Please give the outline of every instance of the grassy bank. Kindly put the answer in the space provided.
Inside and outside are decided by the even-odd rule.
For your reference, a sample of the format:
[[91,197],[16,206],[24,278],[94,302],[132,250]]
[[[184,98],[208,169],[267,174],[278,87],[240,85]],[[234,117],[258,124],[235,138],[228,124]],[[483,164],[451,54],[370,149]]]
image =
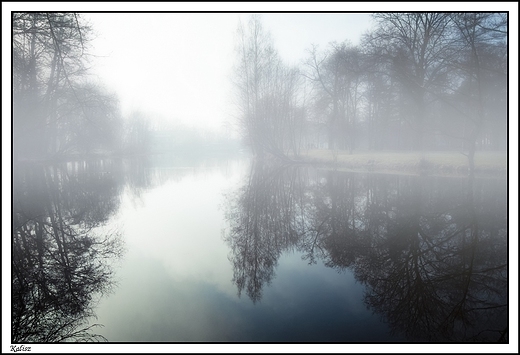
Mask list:
[[[356,151],[351,154],[347,151],[339,151],[335,153],[330,150],[308,150],[299,157],[305,161],[321,165],[358,171],[369,171],[389,173],[425,174],[434,175],[456,175],[463,176],[468,174],[468,158],[460,152],[438,152],[434,151],[422,152],[384,151],[380,152],[368,151]],[[485,176],[507,176],[507,157],[506,152],[477,152],[475,156],[475,174]]]

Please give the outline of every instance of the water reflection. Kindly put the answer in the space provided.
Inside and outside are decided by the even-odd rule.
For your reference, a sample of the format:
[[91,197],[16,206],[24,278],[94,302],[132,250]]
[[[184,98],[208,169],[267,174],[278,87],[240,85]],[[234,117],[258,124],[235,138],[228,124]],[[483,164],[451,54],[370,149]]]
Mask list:
[[[115,223],[123,201],[128,198],[131,203],[140,205],[144,203],[146,192],[172,181],[178,181],[198,175],[207,168],[221,167],[226,171],[228,158],[223,157],[204,160],[184,160],[166,155],[126,159],[78,160],[51,165],[17,161],[13,167],[12,216],[12,343],[109,340],[98,334],[113,334],[114,330],[91,327],[99,310],[99,299],[115,290],[115,267],[128,244],[127,235],[121,234],[125,226]],[[149,222],[140,222],[133,225],[137,229]],[[163,220],[154,225],[168,225]],[[131,295],[125,295],[123,299],[131,299]],[[112,320],[104,318],[101,323]],[[120,319],[124,317],[120,314],[115,318]]]
[[17,164],[13,170],[13,219],[12,254],[12,342],[25,342],[94,341],[105,339],[93,333],[87,318],[94,316],[93,304],[97,296],[110,291],[113,286],[111,263],[122,255],[122,242],[117,232],[100,232],[96,229],[103,224],[117,208],[122,184],[121,176],[115,174],[110,162],[82,162],[70,162],[59,166],[47,166],[35,164]]
[[226,215],[231,228],[225,237],[230,249],[230,257],[233,267],[233,280],[240,294],[244,291],[254,303],[261,299],[263,287],[275,277],[277,262],[283,252],[298,251],[311,265],[321,259],[328,267],[340,270],[349,269],[366,288],[364,302],[388,323],[395,334],[402,334],[412,341],[443,342],[507,342],[507,202],[505,180],[461,179],[351,173],[253,163],[248,181],[231,197]]

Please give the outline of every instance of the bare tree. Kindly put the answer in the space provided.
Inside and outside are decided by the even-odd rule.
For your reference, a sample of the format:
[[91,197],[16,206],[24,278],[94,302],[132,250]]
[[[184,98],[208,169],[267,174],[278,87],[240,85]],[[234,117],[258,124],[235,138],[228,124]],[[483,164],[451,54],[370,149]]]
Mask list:
[[264,30],[259,15],[252,15],[246,27],[241,22],[238,29],[237,58],[235,82],[237,93],[237,104],[240,112],[239,123],[243,138],[257,156],[271,155],[287,161],[289,153],[298,154],[300,141],[296,134],[300,132],[300,128],[303,118],[300,112],[297,95],[299,84],[299,78],[298,71],[284,65],[273,46],[269,33]]
[[356,125],[358,121],[361,96],[362,79],[363,70],[361,66],[361,51],[356,47],[344,41],[344,43],[332,43],[325,53],[320,54],[314,45],[310,51],[310,56],[306,62],[307,71],[304,75],[313,83],[316,96],[315,101],[327,112],[328,142],[329,149],[347,149],[352,153],[356,144]]
[[84,83],[88,73],[87,54],[91,30],[90,26],[77,13],[34,13],[13,13],[12,19],[13,37],[13,153],[16,158],[48,158],[78,150],[77,138],[83,136],[90,130],[88,144],[93,144],[108,132],[114,129],[114,121],[119,119],[117,101],[92,85]]
[[427,127],[428,109],[429,99],[427,94],[434,90],[439,80],[443,78],[449,68],[448,64],[450,57],[453,53],[452,39],[450,29],[450,16],[445,13],[378,13],[373,15],[379,26],[371,39],[384,46],[384,49],[380,52],[382,57],[388,60],[394,76],[400,81],[413,106],[410,115],[410,123],[415,133],[413,148],[420,150],[424,149],[425,132]]
[[[458,60],[454,63],[457,67],[462,82],[458,91],[462,96],[458,106],[460,112],[464,114],[466,120],[469,124],[469,133],[466,137],[470,175],[474,173],[474,158],[478,141],[482,139],[486,113],[501,106],[505,108],[506,84],[506,72],[499,69],[495,63],[505,63],[507,59],[507,54],[504,50],[507,31],[507,23],[504,19],[503,14],[483,13],[457,13],[450,16],[457,30],[456,34],[459,41],[460,53]],[[486,90],[488,96],[493,95],[493,91],[502,95],[502,104],[497,100],[492,101],[486,97]],[[492,53],[496,48],[503,48],[502,53]],[[493,90],[485,89],[492,84]],[[485,58],[492,57],[491,61]]]

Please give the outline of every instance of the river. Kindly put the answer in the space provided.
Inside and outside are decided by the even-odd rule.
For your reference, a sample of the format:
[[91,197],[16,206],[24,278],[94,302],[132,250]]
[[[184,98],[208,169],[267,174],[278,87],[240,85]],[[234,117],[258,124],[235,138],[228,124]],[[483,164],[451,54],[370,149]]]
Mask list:
[[246,156],[210,159],[186,160],[157,156],[138,160],[113,159],[69,162],[52,166],[28,164],[14,168],[13,191],[13,335],[19,342],[72,340],[92,338],[114,342],[317,342],[340,343],[420,342],[508,342],[507,179],[490,178],[439,177],[350,172],[307,166],[283,166],[255,161]]

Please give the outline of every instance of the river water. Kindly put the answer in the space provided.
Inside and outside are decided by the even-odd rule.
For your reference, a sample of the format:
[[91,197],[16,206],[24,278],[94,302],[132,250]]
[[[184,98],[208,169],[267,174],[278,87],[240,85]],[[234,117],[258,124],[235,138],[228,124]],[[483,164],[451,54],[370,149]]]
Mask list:
[[[124,160],[76,161],[53,166],[27,165],[14,168],[13,185],[13,338],[20,342],[74,340],[97,336],[113,342],[312,342],[350,343],[405,342],[495,342],[508,341],[507,180],[498,178],[457,178],[360,173],[305,166],[280,166],[243,157],[186,160],[157,156],[146,159]],[[85,329],[94,323],[104,326]]]

